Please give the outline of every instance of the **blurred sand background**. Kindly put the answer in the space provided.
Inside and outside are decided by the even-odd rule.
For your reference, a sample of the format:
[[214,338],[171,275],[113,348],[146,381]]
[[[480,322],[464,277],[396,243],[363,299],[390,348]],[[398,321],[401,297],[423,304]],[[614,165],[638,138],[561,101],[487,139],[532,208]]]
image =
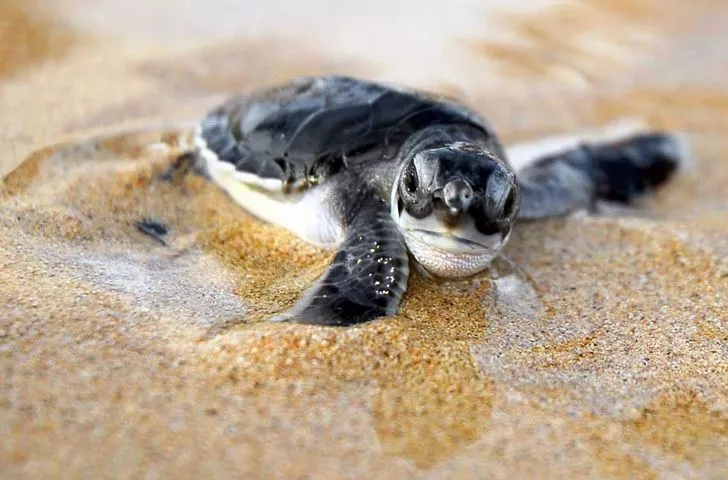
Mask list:
[[[0,0],[0,395],[0,478],[728,478],[728,86],[728,4],[719,0],[628,0],[535,1],[516,8],[508,2],[390,0],[386,2],[283,1]],[[482,111],[508,141],[602,125],[624,117],[642,116],[656,126],[689,132],[696,151],[690,167],[639,210],[524,224],[514,233],[507,254],[534,277],[529,284],[502,263],[476,280],[440,285],[413,275],[399,315],[348,330],[264,323],[266,317],[287,307],[325,267],[330,256],[244,214],[216,188],[195,177],[160,178],[172,156],[146,146],[162,140],[174,150],[179,123],[194,120],[224,96],[300,74],[340,72],[396,81],[455,95]],[[150,217],[171,227],[162,243],[140,233],[133,222]]]

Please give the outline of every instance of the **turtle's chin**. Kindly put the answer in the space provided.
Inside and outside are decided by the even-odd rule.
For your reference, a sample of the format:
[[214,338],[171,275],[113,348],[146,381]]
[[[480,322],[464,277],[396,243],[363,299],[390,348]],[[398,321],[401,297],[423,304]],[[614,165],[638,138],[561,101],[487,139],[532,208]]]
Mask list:
[[400,219],[399,226],[409,250],[416,260],[426,271],[435,276],[446,278],[458,278],[472,276],[486,269],[506,244],[510,235],[511,228],[491,235],[485,235],[475,230],[474,226],[466,223],[455,228],[445,228],[438,222],[427,218],[423,219],[403,218],[409,216],[405,213]]

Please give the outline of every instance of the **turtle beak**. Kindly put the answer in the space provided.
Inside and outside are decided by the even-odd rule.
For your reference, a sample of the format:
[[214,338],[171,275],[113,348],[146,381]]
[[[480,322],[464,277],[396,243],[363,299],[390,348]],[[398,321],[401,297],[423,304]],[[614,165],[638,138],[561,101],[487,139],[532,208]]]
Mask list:
[[447,183],[442,190],[442,198],[448,209],[448,213],[454,217],[458,217],[468,210],[474,198],[474,193],[471,185],[465,179],[457,178]]

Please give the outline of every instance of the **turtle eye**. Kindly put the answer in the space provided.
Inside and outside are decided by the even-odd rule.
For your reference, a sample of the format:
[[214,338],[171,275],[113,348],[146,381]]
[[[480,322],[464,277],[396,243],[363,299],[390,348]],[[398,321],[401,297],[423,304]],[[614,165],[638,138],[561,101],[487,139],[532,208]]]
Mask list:
[[419,181],[416,169],[413,161],[407,167],[404,173],[402,182],[402,186],[407,194],[414,196],[418,189],[419,185]]
[[497,170],[492,173],[488,179],[486,187],[486,193],[483,206],[485,215],[493,221],[499,223],[512,221],[518,207],[519,193],[518,185],[503,171]]
[[402,202],[403,206],[409,214],[417,218],[422,218],[428,215],[432,210],[432,201],[431,197],[428,193],[421,190],[419,176],[413,161],[410,164],[406,166],[401,178],[399,188],[399,196]]
[[517,200],[516,202],[517,194],[517,188],[511,188],[503,205],[502,218],[506,220],[510,219],[514,216],[517,206]]

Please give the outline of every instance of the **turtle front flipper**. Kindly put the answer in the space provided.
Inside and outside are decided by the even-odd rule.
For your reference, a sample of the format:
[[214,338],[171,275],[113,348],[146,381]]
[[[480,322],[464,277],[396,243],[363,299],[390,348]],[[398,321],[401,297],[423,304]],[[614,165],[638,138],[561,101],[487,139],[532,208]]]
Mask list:
[[519,219],[535,219],[563,215],[576,210],[593,206],[597,199],[629,204],[638,197],[658,187],[670,179],[685,159],[686,153],[682,139],[676,135],[660,132],[649,132],[632,135],[621,140],[601,143],[583,143],[562,152],[542,157],[518,173],[521,190],[521,204]]
[[296,321],[302,323],[339,326],[352,325],[395,313],[406,288],[409,270],[407,250],[403,239],[390,215],[387,204],[370,192],[363,192],[352,183],[352,189],[341,189],[340,205],[345,205],[344,217],[346,228],[345,239],[325,274],[308,290],[293,308],[274,320],[281,321]]

